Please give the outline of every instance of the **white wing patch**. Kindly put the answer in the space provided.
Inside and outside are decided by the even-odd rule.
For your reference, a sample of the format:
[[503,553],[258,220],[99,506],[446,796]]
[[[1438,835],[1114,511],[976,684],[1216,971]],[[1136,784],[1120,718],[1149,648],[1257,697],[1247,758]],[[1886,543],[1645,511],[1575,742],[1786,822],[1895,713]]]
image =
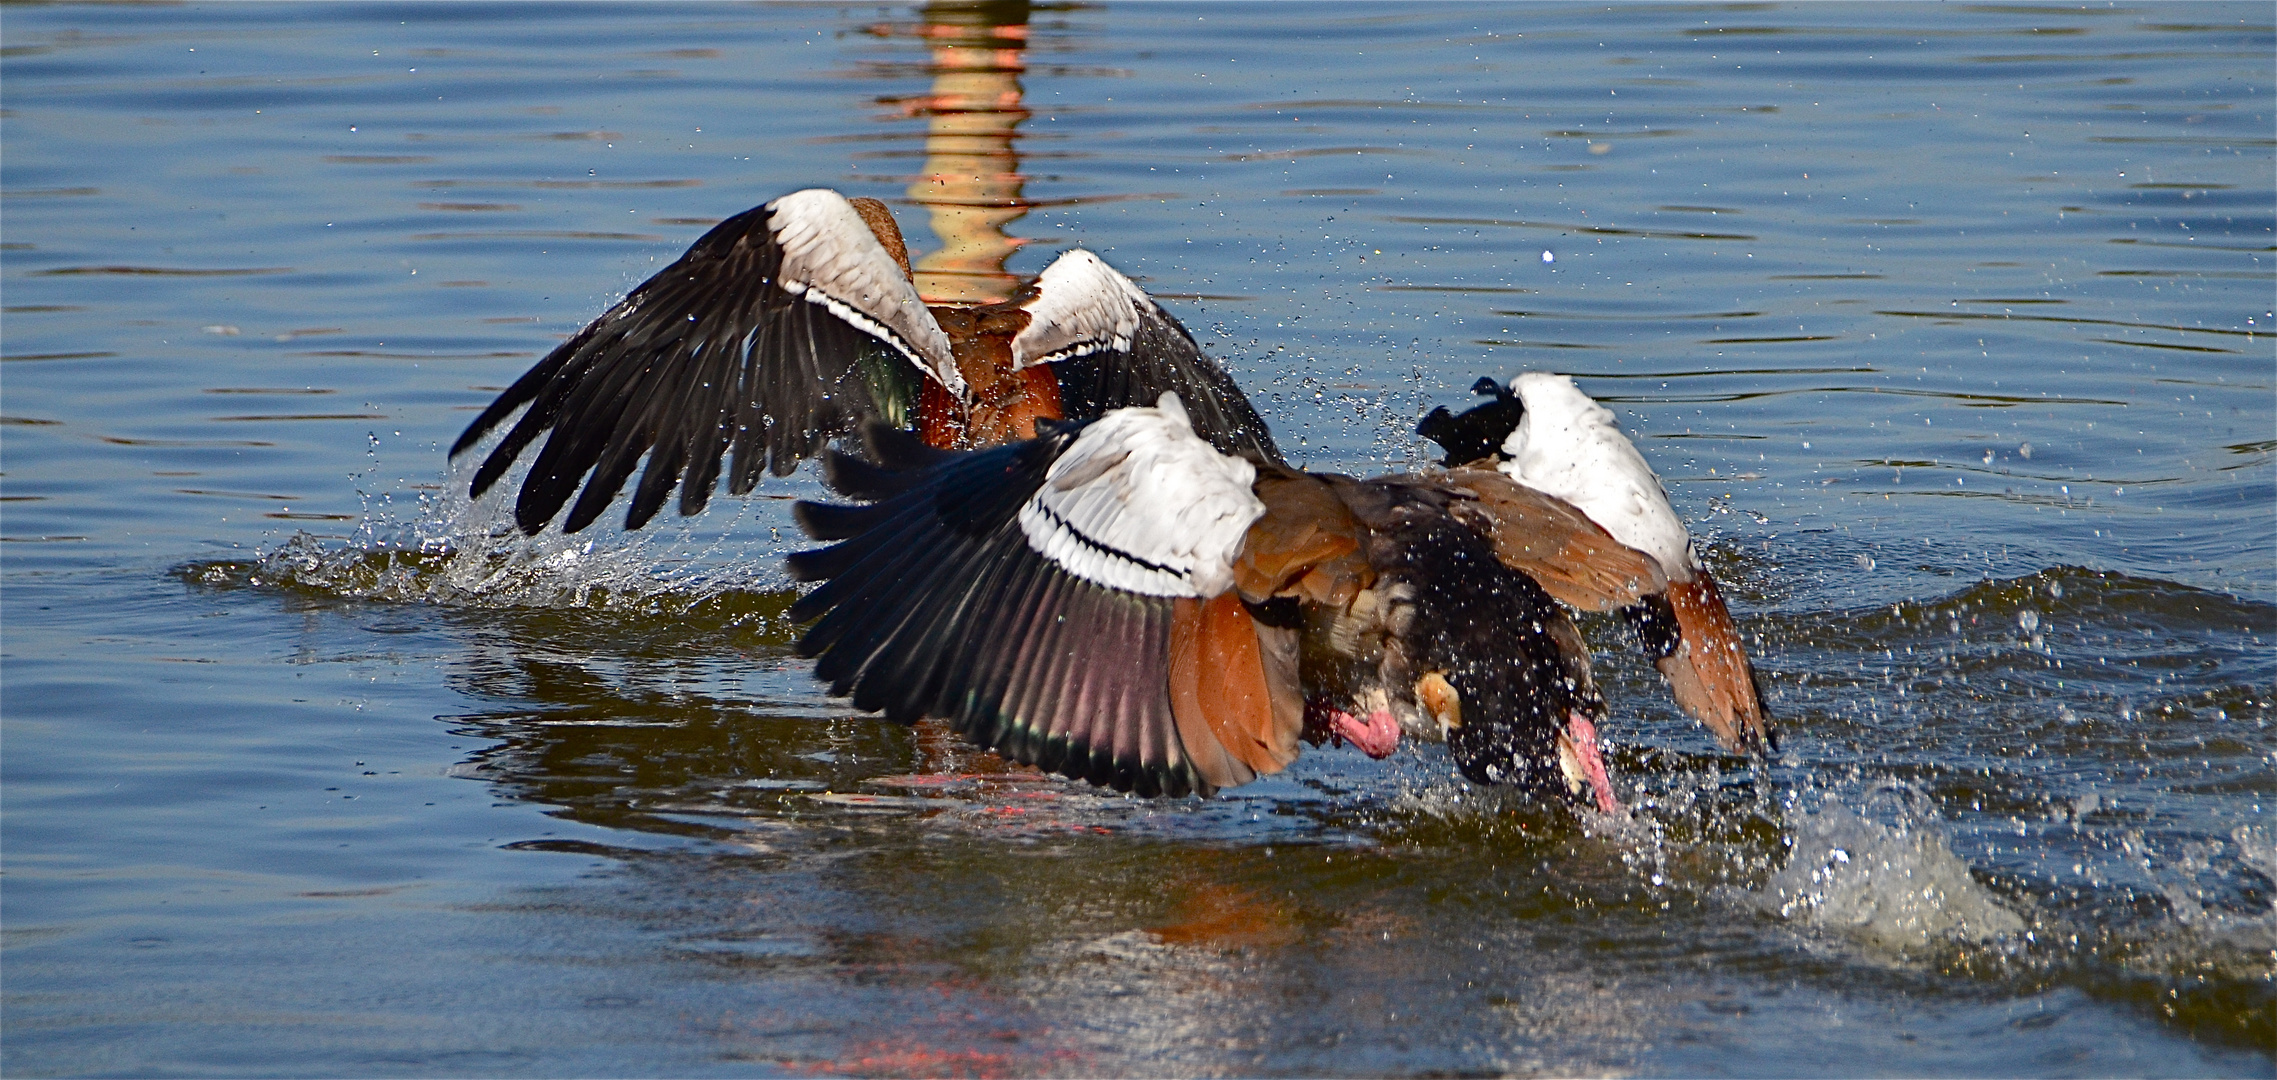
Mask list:
[[1038,296],[1022,306],[1031,316],[1030,324],[1014,337],[1011,346],[1015,370],[1107,350],[1128,352],[1141,324],[1142,312],[1154,307],[1152,300],[1131,281],[1085,249],[1071,249],[1048,266],[1037,279]]
[[779,279],[784,291],[820,305],[849,324],[888,343],[921,370],[961,398],[967,394],[949,342],[911,282],[847,200],[836,191],[809,188],[768,202],[770,232],[784,253]]
[[1194,433],[1178,396],[1165,392],[1156,406],[1115,409],[1087,427],[1050,467],[1044,484],[1019,511],[1019,522],[1029,546],[1075,576],[1101,585],[1143,595],[1210,598],[1233,586],[1233,566],[1249,528],[1266,510],[1251,490],[1256,471],[1249,462],[1219,453]]
[[1621,543],[1653,556],[1672,578],[1698,566],[1686,529],[1673,509],[1661,483],[1629,439],[1617,428],[1612,412],[1582,393],[1568,376],[1530,372],[1514,379],[1510,387],[1523,403],[1524,415],[1501,449],[1508,458],[1499,468],[1518,482],[1572,504]]

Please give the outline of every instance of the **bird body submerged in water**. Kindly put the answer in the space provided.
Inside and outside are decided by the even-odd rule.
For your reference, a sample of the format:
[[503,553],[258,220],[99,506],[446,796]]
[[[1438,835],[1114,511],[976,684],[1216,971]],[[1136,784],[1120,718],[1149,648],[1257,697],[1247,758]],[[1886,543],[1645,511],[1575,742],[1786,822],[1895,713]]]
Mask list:
[[[564,531],[589,525],[647,457],[625,524],[643,525],[678,487],[681,513],[700,511],[726,463],[730,492],[749,491],[764,468],[782,475],[838,437],[858,432],[865,456],[825,454],[825,478],[859,505],[799,504],[800,525],[830,546],[792,556],[794,575],[823,582],[792,609],[814,623],[799,645],[834,692],[904,723],[932,716],[1009,759],[1142,795],[1206,793],[1285,768],[1305,741],[1348,740],[1381,757],[1405,734],[1444,739],[1469,779],[1562,791],[1617,808],[1594,734],[1605,713],[1580,636],[1561,605],[1656,612],[1674,577],[1667,564],[1514,468],[1471,467],[1366,480],[1289,469],[1250,403],[1169,314],[1094,255],[1071,250],[1006,305],[926,308],[911,283],[899,235],[882,206],[810,189],[731,218],[524,375],[475,420],[451,451],[460,454],[527,405],[471,485],[479,497],[539,435],[547,436],[516,498],[517,524],[535,534],[576,494]],[[1551,410],[1515,414],[1499,446],[1547,471],[1566,436],[1518,434]],[[1723,725],[1684,695],[1678,699],[1734,747],[1763,728]],[[1503,414],[1472,423],[1490,437]]]

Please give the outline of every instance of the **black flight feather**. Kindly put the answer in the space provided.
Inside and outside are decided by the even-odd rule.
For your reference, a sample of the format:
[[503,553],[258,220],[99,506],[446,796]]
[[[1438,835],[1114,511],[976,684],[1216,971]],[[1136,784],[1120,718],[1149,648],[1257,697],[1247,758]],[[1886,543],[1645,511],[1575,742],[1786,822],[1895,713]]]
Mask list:
[[927,715],[944,719],[964,737],[1005,757],[1099,785],[1146,795],[1208,792],[1178,741],[1168,693],[1168,650],[1173,600],[1118,591],[1076,577],[1031,548],[1017,518],[1021,507],[1041,488],[1050,465],[1081,432],[1082,424],[1053,425],[1045,437],[969,454],[934,450],[873,424],[864,436],[879,463],[832,470],[850,488],[883,493],[883,500],[858,507],[800,503],[797,520],[814,536],[839,542],[790,557],[794,576],[825,582],[793,606],[792,618],[815,620],[797,647],[836,694],[902,723]]
[[1458,415],[1443,406],[1437,407],[1418,423],[1417,433],[1439,444],[1445,452],[1441,465],[1451,468],[1487,458],[1498,457],[1504,442],[1524,416],[1523,404],[1505,384],[1490,377],[1482,377],[1473,385],[1472,393],[1483,396],[1491,395],[1494,400],[1474,407]]
[[1176,319],[1150,303],[1140,305],[1140,324],[1127,351],[1106,350],[1058,360],[1050,364],[1058,379],[1063,412],[1069,420],[1091,420],[1117,408],[1155,405],[1164,391],[1177,392],[1196,433],[1222,453],[1279,463],[1283,461],[1267,426],[1231,377],[1205,353]]
[[596,519],[647,455],[647,468],[626,511],[628,529],[651,520],[678,486],[681,513],[700,512],[718,481],[723,456],[731,454],[729,489],[749,492],[763,470],[782,475],[869,416],[904,417],[924,374],[882,340],[856,328],[814,301],[787,292],[779,280],[784,253],[774,239],[770,211],[761,206],[728,219],[705,234],[683,256],[541,360],[480,413],[451,448],[454,456],[467,450],[519,408],[526,411],[480,466],[470,490],[477,497],[494,486],[539,435],[547,435],[516,500],[516,524],[532,535],[545,527],[584,485],[563,529],[575,533]]

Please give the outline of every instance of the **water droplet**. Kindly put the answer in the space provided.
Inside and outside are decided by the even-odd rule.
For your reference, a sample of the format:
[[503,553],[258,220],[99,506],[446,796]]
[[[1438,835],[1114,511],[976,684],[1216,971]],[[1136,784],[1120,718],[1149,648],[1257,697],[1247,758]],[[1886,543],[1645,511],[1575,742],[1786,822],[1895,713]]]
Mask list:
[[1555,258],[1553,253],[1549,250],[1543,250],[1541,257],[1541,261],[1546,264],[1553,263]]
[[2039,617],[2036,611],[2029,609],[2025,609],[2018,614],[2018,621],[2021,628],[2027,634],[2035,632],[2039,625]]

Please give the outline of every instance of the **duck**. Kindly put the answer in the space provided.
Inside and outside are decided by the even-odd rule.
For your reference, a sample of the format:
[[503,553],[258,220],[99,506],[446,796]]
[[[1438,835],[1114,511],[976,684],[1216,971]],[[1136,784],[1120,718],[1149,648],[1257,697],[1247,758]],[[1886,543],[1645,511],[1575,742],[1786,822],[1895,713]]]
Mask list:
[[790,557],[791,574],[815,585],[791,610],[808,627],[796,646],[834,693],[901,723],[932,717],[1007,760],[1142,796],[1209,795],[1285,769],[1305,745],[1346,744],[1381,758],[1409,739],[1445,742],[1460,774],[1477,783],[1523,786],[1613,813],[1620,809],[1596,734],[1608,711],[1569,610],[1623,611],[1672,657],[1710,656],[1722,639],[1686,637],[1662,559],[1617,537],[1567,495],[1528,485],[1563,449],[1523,404],[1441,420],[1473,431],[1460,466],[1366,479],[1289,467],[1251,402],[1174,317],[1096,255],[1073,248],[1002,304],[927,305],[914,287],[905,244],[884,204],[808,188],[728,218],[499,393],[450,449],[454,459],[504,427],[468,487],[480,499],[542,437],[515,499],[518,528],[576,533],[600,517],[646,458],[623,523],[641,529],[677,491],[682,515],[700,513],[720,481],[737,496],[816,457],[839,502],[799,501],[793,516],[819,547]]
[[1222,452],[1280,461],[1268,428],[1238,387],[1176,319],[1125,276],[1087,249],[1069,249],[1005,302],[928,305],[917,290],[904,240],[890,210],[881,202],[814,187],[784,195],[719,222],[675,260],[547,354],[481,411],[449,449],[454,460],[514,418],[471,478],[470,494],[479,499],[543,436],[517,492],[513,515],[520,530],[534,536],[569,508],[559,528],[573,534],[592,524],[640,467],[624,527],[645,526],[677,489],[680,514],[699,514],[724,475],[730,494],[747,495],[766,473],[785,477],[829,443],[878,418],[938,448],[987,447],[1034,436],[1039,422],[1088,420],[1120,406],[1153,404],[1162,392],[1178,392],[1203,436]]
[[1506,384],[1484,377],[1473,386],[1473,393],[1491,399],[1458,415],[1440,405],[1418,423],[1418,433],[1440,445],[1449,483],[1459,487],[1482,472],[1495,472],[1528,489],[1565,502],[1654,567],[1654,587],[1631,602],[1611,609],[1580,595],[1560,595],[1563,602],[1584,610],[1619,610],[1684,711],[1706,726],[1725,749],[1759,756],[1777,749],[1777,737],[1762,704],[1761,688],[1720,588],[1672,505],[1660,480],[1619,427],[1611,411],[1584,394],[1570,377],[1546,372],[1519,373]]
[[810,626],[796,647],[835,694],[901,723],[931,717],[1007,759],[1140,796],[1209,794],[1285,769],[1307,745],[1344,741],[1383,758],[1406,736],[1444,742],[1461,776],[1623,813],[1597,733],[1609,713],[1572,611],[1623,611],[1688,711],[1727,748],[1759,757],[1772,736],[1738,630],[1658,480],[1606,410],[1563,376],[1532,372],[1488,387],[1496,399],[1460,417],[1438,409],[1418,425],[1456,464],[1365,479],[1225,454],[1200,437],[1176,393],[1086,422],[1043,423],[1036,438],[985,450],[935,450],[881,423],[864,429],[864,452],[826,455],[824,479],[846,502],[799,501],[793,512],[803,532],[826,545],[789,556],[792,577],[817,584],[789,612]]
[[1037,437],[984,450],[941,450],[881,421],[865,426],[862,453],[828,452],[823,476],[845,502],[798,501],[793,513],[803,532],[827,545],[790,555],[789,573],[816,586],[790,608],[793,620],[812,623],[796,646],[835,696],[904,724],[931,717],[1007,759],[1138,796],[1208,795],[1285,769],[1306,746],[1347,734],[1373,757],[1388,754],[1402,730],[1446,741],[1461,773],[1473,781],[1588,797],[1608,813],[1619,808],[1594,732],[1606,706],[1590,675],[1588,653],[1565,610],[1533,579],[1498,555],[1494,529],[1511,550],[1587,553],[1600,567],[1579,580],[1610,585],[1650,576],[1650,566],[1579,515],[1511,483],[1488,531],[1460,492],[1426,477],[1396,475],[1365,480],[1222,453],[1199,435],[1178,395],[1165,392],[1154,405],[1116,409],[1093,421],[1043,423]]

